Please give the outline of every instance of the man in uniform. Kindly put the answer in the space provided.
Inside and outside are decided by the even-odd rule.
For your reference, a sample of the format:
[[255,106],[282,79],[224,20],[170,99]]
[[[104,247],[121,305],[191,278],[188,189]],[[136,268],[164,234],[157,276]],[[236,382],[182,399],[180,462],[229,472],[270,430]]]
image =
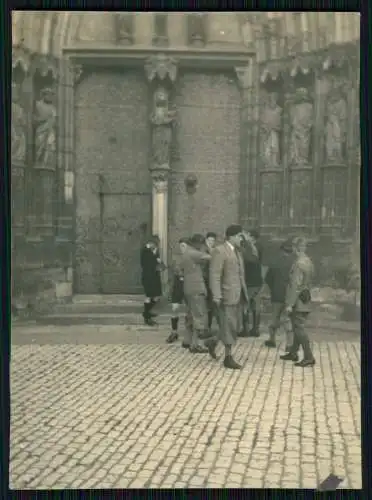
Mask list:
[[[208,329],[210,333],[213,320],[215,314],[212,296],[210,289],[209,280],[209,269],[210,261],[207,261],[204,268],[204,274],[207,290],[207,295],[208,317]],[[206,252],[211,256],[216,244],[217,234],[213,232],[208,232],[206,236]],[[218,315],[217,318],[218,320]]]
[[[243,318],[243,329],[239,336],[246,337],[259,337],[260,335],[261,299],[263,285],[262,270],[262,250],[259,241],[259,232],[256,230],[252,230],[248,233],[244,233],[243,241],[241,247],[244,264],[246,285],[250,299],[249,308]],[[249,311],[252,315],[252,326],[251,330],[248,330],[249,320]]]
[[186,331],[182,347],[189,349],[191,353],[207,353],[209,350],[200,344],[200,339],[206,336],[208,326],[207,301],[207,290],[203,274],[203,267],[206,261],[210,260],[210,255],[202,250],[205,244],[205,239],[203,235],[196,234],[191,237],[185,250],[182,256],[181,266],[181,272],[183,277],[184,291],[184,299],[187,311],[186,316]]
[[[313,263],[306,254],[306,242],[304,238],[298,237],[293,240],[293,246],[295,257],[295,261],[290,272],[289,281],[286,296],[286,312],[290,317],[292,325],[293,337],[293,344],[287,353],[281,356],[281,359],[295,362],[295,366],[304,367],[302,368],[315,366],[315,360],[311,349],[309,337],[305,329],[305,325],[311,309],[311,282],[313,277],[314,271]],[[303,350],[303,359],[298,363],[298,352],[301,345]]]
[[[167,343],[172,343],[178,340],[179,309],[184,301],[184,297],[183,282],[184,279],[179,265],[176,265],[174,269],[174,274],[172,291],[171,298],[172,315],[171,320],[171,333],[167,339]],[[181,257],[187,249],[188,242],[188,238],[181,238],[179,241],[179,246]]]
[[290,271],[294,262],[293,253],[292,240],[289,239],[281,244],[279,253],[275,261],[270,265],[265,278],[265,281],[269,288],[271,297],[272,318],[270,328],[269,326],[270,337],[265,343],[266,347],[276,348],[276,333],[282,323],[286,333],[286,352],[293,343],[291,325],[287,314],[285,314],[285,307],[286,293],[289,280]]
[[160,241],[158,235],[153,235],[142,248],[140,254],[140,261],[142,273],[141,278],[145,296],[143,315],[145,324],[149,326],[155,326],[154,315],[151,311],[154,306],[162,294],[161,271],[163,265],[160,258],[159,249],[159,245]]

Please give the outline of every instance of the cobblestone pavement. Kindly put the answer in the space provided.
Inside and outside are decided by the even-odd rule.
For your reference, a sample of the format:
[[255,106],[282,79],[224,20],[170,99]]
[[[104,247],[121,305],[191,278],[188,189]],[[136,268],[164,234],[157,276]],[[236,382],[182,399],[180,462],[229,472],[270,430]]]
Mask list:
[[10,488],[166,488],[221,487],[315,488],[332,472],[345,479],[340,487],[361,489],[360,394],[360,344],[356,342],[319,342],[313,347],[318,364],[312,369],[302,370],[279,360],[280,351],[264,349],[261,341],[242,339],[236,348],[236,359],[245,365],[239,373],[226,370],[206,355],[192,355],[176,345],[62,345],[13,345],[11,371],[11,443]]

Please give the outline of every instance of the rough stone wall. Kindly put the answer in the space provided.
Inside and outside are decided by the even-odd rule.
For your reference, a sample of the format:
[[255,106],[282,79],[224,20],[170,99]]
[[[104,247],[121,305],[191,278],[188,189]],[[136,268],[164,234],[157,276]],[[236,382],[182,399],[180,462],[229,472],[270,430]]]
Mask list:
[[[233,74],[189,72],[181,74],[176,84],[175,103],[178,115],[178,125],[176,131],[176,157],[172,164],[172,172],[170,181],[169,230],[170,256],[177,248],[177,242],[180,237],[190,235],[197,232],[204,234],[208,231],[215,231],[222,234],[227,225],[238,221],[240,154],[240,93],[236,79]],[[191,174],[197,178],[196,192],[192,194],[186,193],[185,178]]]

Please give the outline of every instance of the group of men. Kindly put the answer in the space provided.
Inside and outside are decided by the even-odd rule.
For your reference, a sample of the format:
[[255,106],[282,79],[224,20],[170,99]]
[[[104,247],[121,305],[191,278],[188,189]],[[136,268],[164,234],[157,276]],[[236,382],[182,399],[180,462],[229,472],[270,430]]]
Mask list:
[[[245,232],[240,225],[234,224],[226,229],[224,243],[217,245],[217,235],[211,232],[206,235],[196,234],[189,238],[180,238],[180,261],[175,267],[171,301],[172,305],[171,333],[167,339],[168,344],[178,340],[179,313],[182,302],[186,305],[185,330],[182,347],[194,354],[208,353],[213,359],[217,359],[216,348],[220,341],[225,347],[224,366],[230,369],[240,369],[231,352],[238,337],[260,337],[261,294],[265,282],[271,291],[272,318],[269,330],[269,338],[265,343],[268,348],[276,348],[276,333],[282,324],[286,333],[286,350],[281,359],[295,362],[296,366],[307,367],[316,364],[304,326],[310,312],[311,300],[310,286],[313,274],[313,265],[306,253],[306,241],[299,236],[283,243],[275,261],[268,269],[265,276],[262,269],[262,251],[259,232],[255,230]],[[154,235],[141,250],[142,282],[146,297],[144,305],[143,317],[146,324],[150,326],[156,325],[152,308],[162,293],[160,273],[163,267],[159,252],[159,239]],[[212,326],[214,318],[217,323],[217,334],[213,333]],[[302,346],[304,358],[299,363],[298,354]]]

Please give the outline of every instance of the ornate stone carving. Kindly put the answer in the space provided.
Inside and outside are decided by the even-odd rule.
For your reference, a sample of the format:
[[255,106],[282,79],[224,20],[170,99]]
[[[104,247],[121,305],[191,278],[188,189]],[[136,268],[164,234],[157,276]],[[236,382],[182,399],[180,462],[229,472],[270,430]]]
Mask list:
[[69,70],[71,77],[73,86],[74,85],[75,86],[80,82],[83,75],[83,69],[82,65],[71,62],[69,66]]
[[150,119],[153,126],[152,137],[152,152],[154,165],[169,165],[170,161],[170,151],[172,140],[172,134],[176,116],[176,111],[169,109],[169,92],[165,87],[161,86],[155,90],[153,100],[153,110]]
[[57,81],[59,74],[58,66],[58,62],[55,58],[51,56],[41,55],[34,55],[32,60],[32,64],[34,72],[43,78],[48,78],[53,81]]
[[156,192],[159,193],[163,193],[167,191],[168,187],[168,170],[164,169],[160,170],[153,170],[152,173],[153,186]]
[[134,21],[132,12],[120,12],[114,14],[115,38],[117,43],[127,45],[133,44],[133,29]]
[[326,110],[325,137],[325,146],[326,160],[328,163],[341,164],[345,162],[347,149],[347,101],[341,87],[342,83],[338,79],[334,78],[330,89],[327,101]]
[[243,67],[235,67],[235,71],[241,88],[248,88],[252,86],[253,84],[253,66],[251,61],[248,61],[247,65]]
[[26,155],[26,128],[27,124],[26,119],[26,115],[20,100],[20,84],[17,82],[12,82],[12,99],[11,122],[11,155],[12,163],[24,163]]
[[279,80],[281,76],[281,65],[277,63],[269,62],[271,63],[267,63],[262,71],[260,78],[261,83],[265,84],[270,80],[274,81],[275,82]]
[[282,116],[283,110],[278,103],[278,94],[274,92],[268,92],[266,95],[264,107],[261,116],[260,125],[261,129],[260,138],[260,154],[261,160],[265,168],[276,168],[280,167],[281,161],[281,150],[280,137],[282,125]]
[[34,143],[35,145],[34,158],[36,165],[44,167],[50,167],[55,168],[56,158],[56,124],[57,116],[56,107],[54,103],[54,91],[48,87],[41,89],[40,98],[35,104],[34,125]]
[[31,62],[31,58],[29,52],[22,47],[12,47],[12,69],[14,70],[18,68],[20,68],[23,73],[26,74],[28,73],[30,68]]
[[307,165],[310,161],[310,152],[311,134],[314,118],[313,113],[314,109],[312,100],[310,96],[307,88],[302,87],[296,89],[294,94],[290,99],[290,106],[289,110],[290,126],[289,149],[289,164],[294,165]]
[[205,45],[206,41],[206,13],[198,13],[194,12],[187,15],[188,33],[188,41],[190,45],[194,45],[199,46]]
[[175,58],[168,57],[164,54],[158,54],[158,55],[151,57],[146,60],[145,67],[146,75],[150,82],[156,79],[163,81],[168,78],[172,83],[176,80],[177,74],[177,62]]

